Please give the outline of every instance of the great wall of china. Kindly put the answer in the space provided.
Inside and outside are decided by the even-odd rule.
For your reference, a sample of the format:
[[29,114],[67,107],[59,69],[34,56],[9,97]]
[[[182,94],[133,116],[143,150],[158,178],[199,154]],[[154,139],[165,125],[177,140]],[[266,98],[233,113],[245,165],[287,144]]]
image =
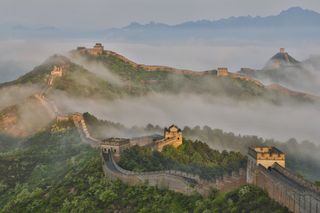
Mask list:
[[[101,151],[102,165],[106,177],[113,179],[119,179],[131,185],[138,184],[148,184],[154,186],[163,187],[186,194],[191,194],[197,192],[205,196],[209,193],[211,188],[215,188],[221,191],[228,191],[239,187],[248,183],[253,184],[267,191],[270,197],[284,206],[294,213],[320,213],[320,189],[312,183],[305,180],[295,175],[285,168],[284,154],[273,147],[259,147],[254,149],[249,149],[247,168],[247,174],[243,171],[233,172],[232,175],[227,174],[222,177],[209,181],[201,179],[199,176],[178,171],[169,170],[165,171],[143,172],[135,172],[126,170],[120,167],[113,158],[113,154],[110,149],[105,153]],[[58,121],[67,120],[72,120],[80,135],[83,142],[100,149],[101,141],[92,137],[89,132],[82,114],[76,113],[66,116],[58,116],[58,110],[53,102],[46,98],[45,92],[41,92],[37,97],[44,107],[51,111]],[[46,91],[52,86],[53,81],[49,80],[47,87],[43,90]],[[260,151],[266,149],[268,151]]]
[[[149,185],[168,188],[174,191],[190,195],[195,192],[197,192],[203,195],[207,195],[213,187],[222,191],[229,191],[238,187],[246,183],[246,178],[245,171],[241,170],[237,172],[232,172],[232,174],[226,174],[209,181],[202,179],[196,175],[179,171],[172,170],[148,172],[135,172],[126,170],[120,167],[115,161],[111,149],[106,152],[102,152],[102,158],[103,170],[106,176],[112,179],[119,179],[131,185],[148,183]],[[77,128],[83,141],[91,146],[99,149],[102,142],[92,137],[89,132],[83,116],[79,113],[76,113],[69,116],[72,120]]]
[[256,185],[268,192],[269,196],[282,205],[287,207],[290,211],[298,213],[320,213],[320,191],[318,187],[311,183],[307,183],[304,179],[298,177],[282,167],[278,164],[273,164],[270,168],[266,169],[265,167],[261,166],[258,167],[256,177]]
[[[230,175],[226,174],[222,177],[216,178],[210,181],[202,179],[196,175],[172,170],[148,172],[135,172],[126,170],[120,167],[113,158],[111,150],[106,153],[102,153],[102,165],[105,176],[111,179],[118,179],[130,185],[141,184],[148,184],[154,186],[167,188],[171,190],[189,195],[196,192],[205,196],[214,188],[226,192],[237,188],[248,183],[256,185],[266,191],[272,199],[287,207],[291,211],[295,213],[320,213],[320,189],[312,183],[305,180],[295,175],[290,171],[277,163],[279,161],[275,158],[266,158],[262,160],[272,165],[267,168],[262,165],[248,161],[247,173],[241,170],[238,172],[234,172]],[[86,128],[86,125],[78,125],[84,140],[88,140],[94,147],[99,147],[96,140],[92,144],[92,138]],[[86,123],[81,115],[81,123]],[[274,155],[269,150],[267,153]],[[250,182],[250,178],[255,180]],[[75,121],[79,123],[78,119]]]
[[105,55],[113,56],[119,59],[135,68],[140,68],[146,71],[152,72],[159,71],[163,71],[180,75],[191,75],[196,76],[215,75],[218,77],[229,77],[233,79],[238,79],[248,81],[253,83],[260,87],[264,87],[264,85],[259,81],[251,78],[250,76],[237,73],[233,73],[229,72],[227,68],[218,68],[217,70],[199,71],[194,71],[186,69],[179,69],[167,66],[153,65],[138,64],[122,55],[110,50],[105,50],[103,45],[100,43],[96,43],[96,45],[92,48],[80,47],[79,46],[75,52],[77,53],[94,55],[94,56],[106,54]]

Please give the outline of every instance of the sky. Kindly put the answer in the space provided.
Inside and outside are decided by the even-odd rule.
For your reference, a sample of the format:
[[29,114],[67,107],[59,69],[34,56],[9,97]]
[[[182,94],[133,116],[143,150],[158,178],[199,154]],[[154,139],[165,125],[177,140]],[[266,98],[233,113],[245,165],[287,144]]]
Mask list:
[[147,23],[151,21],[173,24],[180,23],[185,21],[207,19],[212,20],[234,16],[257,15],[264,16],[277,14],[283,10],[287,9],[294,6],[298,6],[316,11],[320,11],[320,0],[160,0],[68,0],[30,0],[26,1],[16,0],[0,0],[0,25],[9,25],[44,26],[54,26],[60,28],[74,30],[93,30],[124,26],[134,21],[142,23]]

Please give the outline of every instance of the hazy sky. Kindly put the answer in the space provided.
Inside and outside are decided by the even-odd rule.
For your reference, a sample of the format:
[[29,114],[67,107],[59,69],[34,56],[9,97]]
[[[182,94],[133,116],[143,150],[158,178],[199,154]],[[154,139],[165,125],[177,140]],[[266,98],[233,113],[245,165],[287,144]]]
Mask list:
[[0,0],[0,24],[19,24],[33,26],[54,26],[62,28],[84,29],[82,30],[115,27],[123,26],[133,21],[145,23],[151,21],[161,22],[173,24],[189,20],[210,19],[217,19],[232,16],[252,15],[253,16],[259,15],[263,16],[277,14],[281,11],[293,6],[298,6],[309,9],[320,11],[320,0],[26,0]]

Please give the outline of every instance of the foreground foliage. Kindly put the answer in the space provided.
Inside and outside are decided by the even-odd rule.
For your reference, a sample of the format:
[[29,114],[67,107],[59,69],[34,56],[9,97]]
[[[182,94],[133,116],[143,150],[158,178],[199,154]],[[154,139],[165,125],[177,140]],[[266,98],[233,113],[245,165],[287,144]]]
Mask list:
[[189,140],[184,140],[183,144],[176,149],[171,146],[166,146],[161,153],[157,151],[153,151],[149,148],[136,146],[129,149],[124,152],[119,163],[121,166],[129,170],[140,171],[148,171],[167,170],[171,169],[195,173],[206,179],[209,179],[221,176],[225,173],[230,173],[233,171],[237,171],[241,168],[245,168],[246,164],[246,158],[238,152],[229,152],[225,151],[221,152],[210,149],[208,145],[199,141],[193,142]]
[[105,178],[102,171],[99,152],[82,143],[76,131],[71,128],[64,131],[56,131],[52,133],[45,131],[38,134],[23,143],[18,148],[0,153],[0,212],[94,212],[220,212],[287,212],[287,210],[270,200],[265,192],[252,186],[246,186],[226,194],[213,194],[207,198],[203,198],[199,195],[187,196],[164,189],[147,186],[129,186],[117,181],[112,181]]

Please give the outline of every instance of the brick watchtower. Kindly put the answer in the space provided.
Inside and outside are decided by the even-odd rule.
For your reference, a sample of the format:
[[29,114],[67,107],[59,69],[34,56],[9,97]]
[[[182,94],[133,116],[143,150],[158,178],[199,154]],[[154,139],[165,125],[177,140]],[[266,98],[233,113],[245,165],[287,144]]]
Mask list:
[[274,147],[260,146],[262,147],[253,147],[255,148],[250,147],[248,152],[247,173],[247,182],[255,184],[256,182],[255,178],[256,176],[256,170],[259,165],[263,166],[267,169],[276,163],[280,165],[281,167],[285,168],[285,154],[276,148]]

